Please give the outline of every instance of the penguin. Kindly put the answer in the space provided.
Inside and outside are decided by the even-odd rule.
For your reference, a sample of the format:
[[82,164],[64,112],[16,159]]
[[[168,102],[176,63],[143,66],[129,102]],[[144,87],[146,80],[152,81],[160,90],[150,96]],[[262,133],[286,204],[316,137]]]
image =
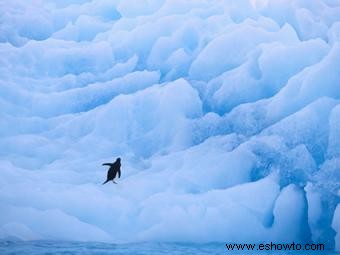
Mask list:
[[121,169],[120,171],[121,163],[121,159],[119,158],[118,157],[114,163],[104,163],[101,165],[106,166],[104,165],[110,166],[110,167],[107,174],[107,179],[103,184],[103,185],[110,181],[111,181],[116,184],[117,184],[114,180],[118,172],[118,178],[120,178],[121,174]]

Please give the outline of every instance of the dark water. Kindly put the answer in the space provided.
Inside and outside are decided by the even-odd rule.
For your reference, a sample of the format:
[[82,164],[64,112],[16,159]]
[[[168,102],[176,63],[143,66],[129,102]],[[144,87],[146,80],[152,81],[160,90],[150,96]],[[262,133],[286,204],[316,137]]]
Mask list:
[[60,254],[77,255],[96,254],[135,255],[154,255],[159,254],[182,255],[187,255],[191,254],[200,255],[248,255],[272,255],[276,254],[285,255],[311,255],[315,254],[334,255],[340,255],[340,253],[330,252],[331,251],[292,252],[282,251],[278,252],[270,251],[272,252],[264,251],[253,252],[245,251],[228,251],[223,243],[199,244],[167,243],[146,243],[124,244],[115,244],[86,242],[67,242],[45,241],[34,241],[30,242],[14,241],[0,241],[0,255],[15,254],[26,255],[49,255]]

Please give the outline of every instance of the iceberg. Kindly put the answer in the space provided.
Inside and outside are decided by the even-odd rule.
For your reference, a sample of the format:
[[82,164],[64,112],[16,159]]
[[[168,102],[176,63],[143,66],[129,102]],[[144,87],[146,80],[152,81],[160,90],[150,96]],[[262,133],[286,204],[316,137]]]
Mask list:
[[[198,1],[140,0],[54,0],[26,2],[19,0],[0,3],[0,221],[0,239],[96,241],[120,243],[142,241],[252,243],[269,242],[322,243],[329,249],[340,251],[340,31],[340,0],[282,0],[278,1],[252,0]],[[101,163],[111,162],[118,157],[122,157],[122,176],[117,185],[101,185],[107,174]]]

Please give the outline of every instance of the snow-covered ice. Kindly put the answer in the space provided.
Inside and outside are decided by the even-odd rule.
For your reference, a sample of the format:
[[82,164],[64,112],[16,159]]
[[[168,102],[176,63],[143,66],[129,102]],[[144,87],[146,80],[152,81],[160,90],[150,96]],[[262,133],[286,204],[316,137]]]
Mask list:
[[[340,40],[340,0],[226,0],[222,1],[140,0],[41,0],[23,1],[0,1],[0,238],[18,238],[24,240],[46,239],[114,242],[157,241],[230,242],[315,242],[340,251]],[[113,161],[118,156],[122,158],[122,177],[117,184],[102,185],[107,170],[100,164]]]

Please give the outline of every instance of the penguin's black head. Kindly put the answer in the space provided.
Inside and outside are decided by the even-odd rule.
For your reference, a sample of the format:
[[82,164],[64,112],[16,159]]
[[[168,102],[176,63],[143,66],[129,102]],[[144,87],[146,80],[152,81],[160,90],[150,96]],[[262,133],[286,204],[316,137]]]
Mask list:
[[119,162],[121,161],[121,158],[117,158],[116,161]]

